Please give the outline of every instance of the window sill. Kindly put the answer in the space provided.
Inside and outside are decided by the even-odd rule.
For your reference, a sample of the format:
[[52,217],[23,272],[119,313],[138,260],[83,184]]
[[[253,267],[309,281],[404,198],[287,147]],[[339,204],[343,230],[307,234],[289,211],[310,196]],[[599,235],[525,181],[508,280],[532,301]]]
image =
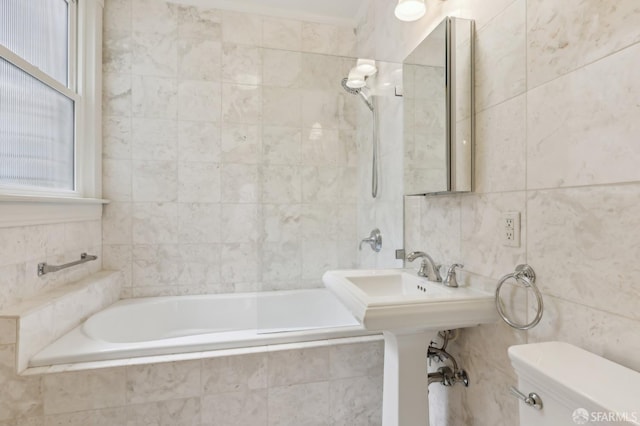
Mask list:
[[49,224],[81,221],[100,220],[102,215],[102,205],[110,202],[103,199],[43,196],[0,195],[0,228]]

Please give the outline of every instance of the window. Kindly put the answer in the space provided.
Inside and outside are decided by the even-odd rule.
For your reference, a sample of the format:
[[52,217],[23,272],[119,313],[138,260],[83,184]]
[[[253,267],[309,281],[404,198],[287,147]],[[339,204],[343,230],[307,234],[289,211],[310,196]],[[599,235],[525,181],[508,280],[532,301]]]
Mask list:
[[101,76],[103,0],[0,0],[0,227],[6,227],[100,219],[102,210],[101,187]]
[[77,9],[75,0],[1,0],[0,5],[0,192],[30,193],[34,192],[77,195],[76,173],[77,149],[76,143],[78,108],[81,102],[76,79],[77,36]]

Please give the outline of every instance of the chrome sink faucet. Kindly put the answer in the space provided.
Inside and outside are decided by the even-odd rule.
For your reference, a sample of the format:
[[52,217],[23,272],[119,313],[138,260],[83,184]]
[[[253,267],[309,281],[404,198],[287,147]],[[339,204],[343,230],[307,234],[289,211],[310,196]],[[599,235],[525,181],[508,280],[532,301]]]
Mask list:
[[440,276],[439,267],[435,263],[433,259],[427,254],[423,252],[417,251],[413,251],[407,257],[408,262],[412,262],[418,258],[422,258],[422,262],[420,268],[417,272],[418,276],[425,277],[430,281],[435,282],[442,282],[442,277]]

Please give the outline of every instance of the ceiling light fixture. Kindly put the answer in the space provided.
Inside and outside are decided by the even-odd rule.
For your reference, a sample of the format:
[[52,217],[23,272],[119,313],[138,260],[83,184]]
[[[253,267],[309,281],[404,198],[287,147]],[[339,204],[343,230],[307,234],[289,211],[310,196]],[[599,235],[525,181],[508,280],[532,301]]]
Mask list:
[[421,18],[425,15],[426,10],[425,1],[423,0],[398,0],[398,4],[395,8],[395,16],[400,20],[408,22],[415,21]]

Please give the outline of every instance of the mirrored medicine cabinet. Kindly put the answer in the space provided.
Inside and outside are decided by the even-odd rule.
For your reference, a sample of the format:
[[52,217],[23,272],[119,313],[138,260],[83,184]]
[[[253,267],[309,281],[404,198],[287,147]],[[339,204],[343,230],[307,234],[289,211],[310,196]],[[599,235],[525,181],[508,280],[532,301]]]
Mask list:
[[447,17],[425,38],[403,62],[404,144],[404,195],[420,195],[473,191],[474,135],[473,51],[474,21],[466,19]]

